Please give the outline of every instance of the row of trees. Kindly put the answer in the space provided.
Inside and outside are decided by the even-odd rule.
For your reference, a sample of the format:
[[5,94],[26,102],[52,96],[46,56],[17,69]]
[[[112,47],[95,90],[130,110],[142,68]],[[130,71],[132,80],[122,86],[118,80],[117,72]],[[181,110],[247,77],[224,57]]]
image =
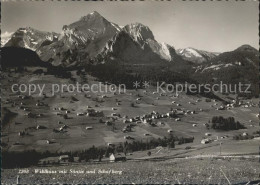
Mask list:
[[212,119],[212,123],[211,127],[214,129],[225,130],[232,130],[245,129],[246,127],[238,121],[235,121],[234,117],[231,117],[225,118],[221,116],[214,116]]
[[94,145],[90,148],[85,150],[72,152],[62,152],[50,153],[49,151],[43,152],[38,152],[34,150],[27,151],[21,152],[14,152],[2,151],[2,168],[12,168],[27,167],[37,165],[40,159],[51,157],[57,157],[63,155],[69,155],[69,162],[73,162],[75,157],[79,157],[79,161],[87,161],[85,162],[98,159],[100,162],[104,156],[108,158],[111,153],[123,153],[127,154],[128,152],[141,151],[153,149],[159,146],[171,148],[175,148],[175,144],[179,144],[190,143],[194,141],[194,137],[188,138],[178,137],[171,135],[167,139],[167,137],[143,141],[143,140],[138,141],[128,142],[127,141],[122,144],[106,147],[95,147]]

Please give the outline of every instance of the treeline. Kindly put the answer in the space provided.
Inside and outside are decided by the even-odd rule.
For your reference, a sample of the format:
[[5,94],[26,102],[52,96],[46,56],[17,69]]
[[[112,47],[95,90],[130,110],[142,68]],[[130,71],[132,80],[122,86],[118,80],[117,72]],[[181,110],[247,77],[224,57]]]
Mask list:
[[153,149],[159,146],[171,148],[175,148],[175,144],[181,145],[181,144],[194,142],[194,137],[187,138],[170,135],[170,137],[165,137],[161,139],[161,138],[144,141],[139,141],[127,142],[127,141],[122,144],[106,147],[95,147],[94,145],[90,148],[85,150],[72,152],[60,152],[52,153],[48,151],[44,152],[38,152],[34,150],[27,151],[21,152],[14,152],[2,151],[2,168],[22,168],[37,165],[41,159],[49,157],[57,157],[63,155],[68,155],[69,159],[68,158],[69,162],[74,162],[74,157],[79,157],[79,162],[85,161],[88,162],[92,160],[97,160],[101,161],[104,156],[108,158],[111,153],[124,153],[126,154],[130,152],[141,151]]
[[115,61],[113,62],[108,62],[103,64],[91,65],[86,66],[86,72],[90,73],[93,76],[97,77],[100,81],[105,82],[109,82],[117,85],[120,84],[125,84],[127,88],[133,88],[133,82],[137,81],[140,82],[149,81],[152,85],[156,85],[157,82],[165,81],[166,83],[183,82],[183,83],[187,81],[190,82],[195,82],[189,78],[189,74],[188,69],[176,72],[176,69],[171,66],[167,64],[147,65],[139,65],[123,64],[119,62]]
[[223,130],[229,131],[227,130],[232,130],[245,129],[246,127],[238,121],[235,121],[234,117],[223,118],[222,116],[214,116],[212,119],[212,123],[211,127],[214,129]]
[[27,150],[29,151],[18,152],[2,151],[2,168],[17,168],[28,167],[33,165],[37,165],[40,159],[48,157],[53,157],[65,154],[63,153],[50,153],[49,151],[43,152],[38,152],[34,150]]

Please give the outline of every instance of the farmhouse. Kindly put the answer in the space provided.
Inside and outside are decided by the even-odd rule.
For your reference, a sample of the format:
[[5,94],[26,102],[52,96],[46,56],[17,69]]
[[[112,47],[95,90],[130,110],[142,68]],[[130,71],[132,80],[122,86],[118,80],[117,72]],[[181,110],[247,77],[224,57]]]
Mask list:
[[69,156],[67,155],[62,155],[59,157],[59,161],[66,162],[68,162],[69,158]]
[[248,133],[245,132],[241,135],[244,136],[248,136]]
[[86,127],[86,130],[90,130],[94,128],[92,127]]
[[205,136],[211,136],[211,133],[205,133]]
[[201,142],[201,144],[206,144],[210,143],[210,139],[202,139]]
[[111,162],[126,161],[126,157],[125,154],[121,153],[114,154],[112,153],[109,158],[110,159],[110,163]]

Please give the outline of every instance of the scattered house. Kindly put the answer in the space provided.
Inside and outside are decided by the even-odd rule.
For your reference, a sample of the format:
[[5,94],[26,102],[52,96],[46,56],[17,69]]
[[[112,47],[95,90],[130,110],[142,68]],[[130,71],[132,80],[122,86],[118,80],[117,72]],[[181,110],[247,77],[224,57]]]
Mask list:
[[111,143],[107,143],[108,146],[114,147],[115,145]]
[[144,136],[150,136],[150,134],[146,133],[145,132]]
[[17,134],[20,136],[24,136],[25,135],[25,131],[22,131]]
[[121,153],[114,154],[112,153],[109,157],[110,162],[111,162],[126,161],[126,157],[125,154]]
[[160,121],[161,122],[156,123],[159,125],[166,125],[164,123]]
[[112,113],[111,116],[121,117],[120,116],[120,114],[116,113]]
[[86,127],[86,130],[90,130],[94,128],[92,127]]
[[176,118],[175,121],[181,121],[181,119],[180,118]]
[[205,136],[211,136],[211,133],[205,133]]
[[197,127],[197,124],[194,124],[191,126],[196,127]]
[[107,121],[106,120],[105,125],[109,126],[113,124],[111,123],[113,122]]
[[124,139],[129,139],[130,140],[135,139],[133,137],[129,136],[124,136]]
[[248,136],[248,133],[245,132],[241,135],[244,136]]
[[207,138],[208,139],[203,139],[201,140],[201,144],[206,144],[210,143],[211,140]]
[[36,128],[37,130],[42,129],[46,129],[46,127],[41,125],[37,125]]
[[68,162],[69,160],[69,156],[67,155],[62,155],[59,157],[59,161],[64,162]]
[[166,132],[171,133],[174,131],[171,129],[170,129]]
[[85,114],[83,113],[77,113],[77,116],[83,116]]

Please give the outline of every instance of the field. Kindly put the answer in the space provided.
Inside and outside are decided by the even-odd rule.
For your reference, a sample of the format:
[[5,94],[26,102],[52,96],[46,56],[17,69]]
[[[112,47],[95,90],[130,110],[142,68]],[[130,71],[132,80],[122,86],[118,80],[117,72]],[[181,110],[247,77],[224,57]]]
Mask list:
[[[100,93],[90,93],[76,92],[72,93],[68,92],[51,96],[51,84],[76,84],[69,80],[57,78],[51,75],[25,75],[12,82],[7,78],[3,83],[3,107],[7,108],[12,112],[17,113],[8,124],[4,126],[2,133],[2,142],[7,144],[8,151],[21,151],[30,149],[56,151],[70,151],[89,148],[93,145],[98,146],[107,145],[107,143],[121,143],[125,141],[124,136],[128,135],[137,140],[145,140],[152,137],[157,138],[169,135],[168,130],[173,130],[173,135],[187,137],[195,137],[193,145],[198,145],[203,138],[205,138],[205,133],[211,133],[211,138],[215,140],[220,140],[221,136],[226,135],[231,137],[222,140],[225,142],[231,139],[233,135],[245,132],[251,134],[255,131],[259,130],[259,125],[257,116],[258,112],[258,99],[246,100],[252,102],[254,106],[246,107],[235,107],[229,110],[217,110],[215,109],[223,104],[218,101],[206,102],[204,97],[194,96],[190,96],[183,93],[176,97],[169,93],[162,96],[152,93],[157,90],[153,87],[145,90],[127,90],[124,94]],[[154,121],[156,123],[163,122],[164,124],[153,126],[142,123],[137,123],[132,132],[123,133],[122,130],[126,124],[122,122],[127,119],[122,117],[128,116],[128,119],[150,113],[154,111],[164,114],[169,113],[171,108],[176,109],[195,111],[195,114],[186,114],[180,115],[180,121],[177,121],[173,118],[162,118]],[[233,117],[244,125],[248,128],[236,131],[220,132],[206,128],[204,124],[208,122],[214,116]],[[10,92],[12,84],[24,82],[45,85],[44,93],[46,97],[40,97],[35,93],[27,99],[22,99],[18,97],[19,94]],[[104,116],[98,117],[77,116],[78,113],[85,113],[88,108],[103,112]],[[111,113],[121,114],[120,118],[115,117],[113,126],[105,126],[104,122],[112,119]],[[64,132],[54,133],[52,129],[58,129],[63,125],[69,126]],[[25,114],[29,112],[36,114],[43,114],[36,118],[28,118]],[[65,114],[65,111],[69,111],[68,116],[68,120],[56,114],[58,113]],[[25,129],[28,130],[28,135],[22,136],[17,134]],[[88,77],[88,84],[99,83],[92,78]],[[9,74],[12,81],[18,74]],[[44,129],[36,129],[37,126],[44,126]],[[47,144],[46,140],[51,141],[52,144]],[[92,130],[84,129],[91,126]],[[22,104],[25,110],[19,108]],[[36,106],[40,102],[44,105]],[[19,141],[20,145],[13,145]],[[135,103],[133,108],[130,103]],[[11,102],[17,103],[13,106]],[[150,134],[146,137],[144,134]],[[175,101],[174,105],[171,101]],[[196,123],[196,127],[192,126]],[[140,100],[135,100],[140,97]],[[102,118],[102,123],[99,122]]]
[[[20,174],[21,183],[31,182],[38,183],[63,183],[67,182],[76,183],[149,183],[217,183],[226,184],[228,179],[233,183],[243,182],[258,179],[260,173],[258,159],[251,157],[259,155],[259,138],[240,141],[234,140],[232,136],[245,133],[251,135],[260,129],[259,122],[257,115],[259,111],[258,104],[259,99],[243,99],[240,106],[232,107],[228,110],[215,110],[224,104],[216,99],[209,100],[199,95],[189,95],[180,92],[177,97],[175,93],[155,93],[157,88],[151,86],[145,89],[131,90],[127,89],[125,93],[106,93],[102,92],[94,93],[75,92],[71,93],[66,90],[62,93],[57,93],[52,97],[51,84],[75,84],[75,80],[60,78],[50,75],[43,75],[31,74],[34,69],[27,69],[32,70],[21,74],[12,72],[7,74],[3,73],[4,79],[2,83],[2,108],[15,113],[2,127],[2,138],[3,150],[10,151],[23,151],[32,149],[42,152],[47,150],[51,152],[61,152],[80,151],[94,146],[106,146],[110,143],[117,145],[126,141],[125,137],[129,136],[135,140],[147,141],[153,138],[161,138],[168,137],[171,129],[173,135],[179,137],[194,137],[194,142],[178,145],[173,149],[165,147],[159,147],[151,150],[151,156],[147,156],[147,151],[138,151],[127,155],[128,161],[123,163],[109,163],[108,158],[104,158],[101,164],[75,163],[64,166],[40,167],[55,170],[68,169],[110,169],[123,171],[123,175],[89,174],[71,174],[67,175],[59,174],[54,175],[40,174]],[[210,122],[213,116],[233,117],[247,128],[245,129],[226,131],[218,131],[204,125]],[[25,93],[11,93],[11,84],[32,84],[45,85],[44,96],[39,96],[38,91],[29,96]],[[170,112],[172,108],[182,112],[178,116],[179,120],[169,117],[153,119],[154,126],[140,121],[129,121],[133,118],[157,112],[162,115]],[[19,169],[5,169],[2,175],[4,183],[14,183]],[[99,84],[96,79],[87,75],[83,78],[79,78],[74,71],[72,76],[78,83]],[[230,159],[215,158],[219,155],[226,156],[250,156],[249,159],[234,158]],[[103,114],[99,116],[86,116],[89,109]],[[133,124],[132,131],[126,133],[122,131],[127,124]],[[229,100],[235,99],[235,95],[221,95],[222,99]],[[208,144],[201,144],[201,139],[209,138],[212,142]],[[39,167],[31,167],[28,169],[32,170]],[[37,115],[31,118],[28,114]],[[104,124],[111,121],[112,125]],[[105,89],[105,83],[100,86]],[[194,113],[187,113],[187,111],[194,111]],[[111,115],[115,113],[121,116]],[[23,130],[27,133],[22,135]],[[129,123],[124,123],[125,119]]]

